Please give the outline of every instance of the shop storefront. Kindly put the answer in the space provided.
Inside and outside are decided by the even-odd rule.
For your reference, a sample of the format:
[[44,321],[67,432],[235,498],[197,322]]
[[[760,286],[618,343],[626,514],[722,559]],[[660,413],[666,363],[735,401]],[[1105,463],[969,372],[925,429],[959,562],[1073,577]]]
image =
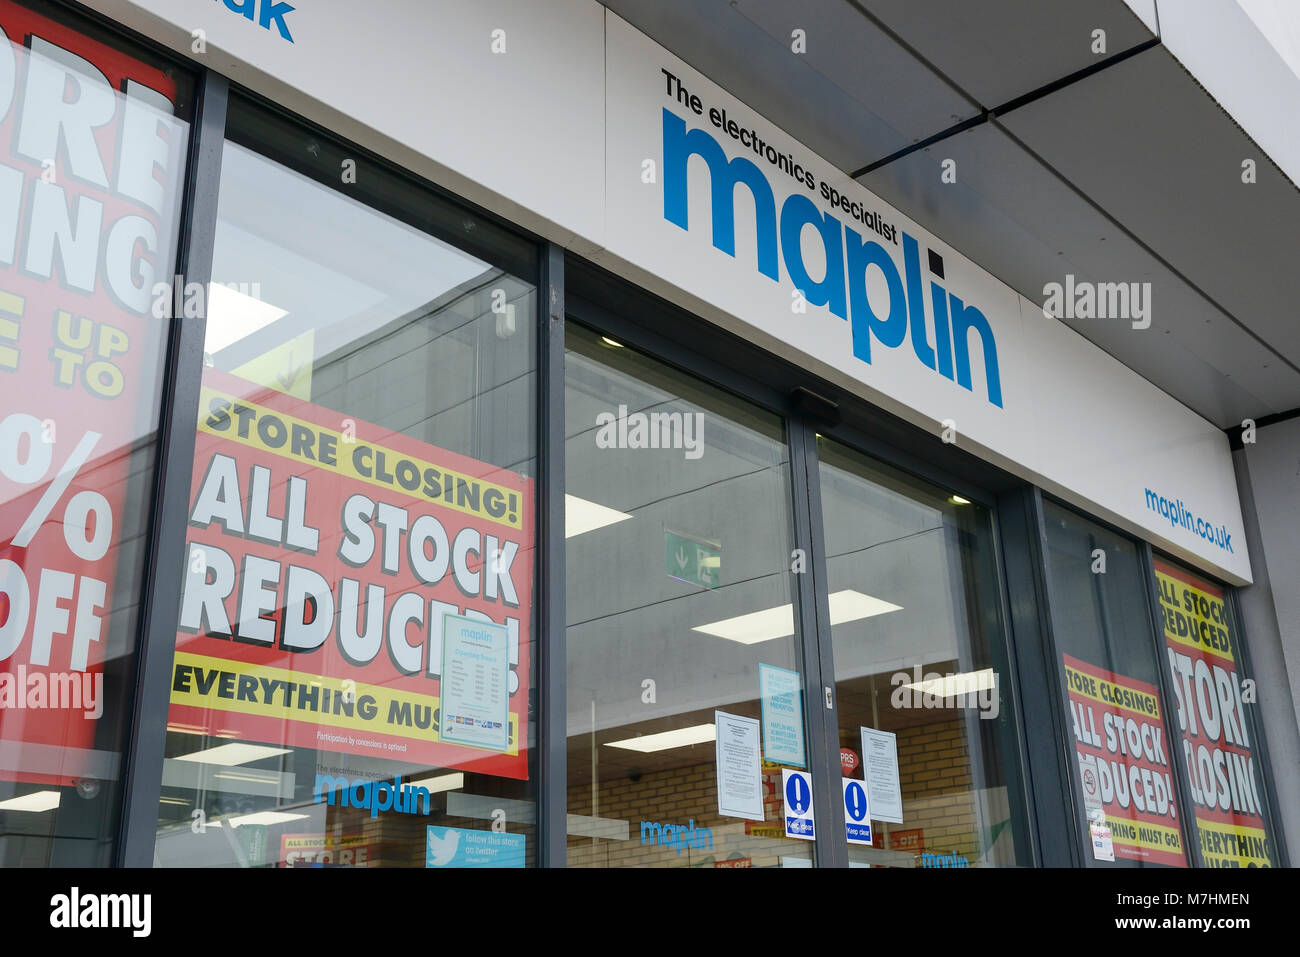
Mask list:
[[[808,151],[604,8],[570,4],[547,23],[552,48],[500,59],[485,97],[524,102],[499,117],[467,93],[438,133],[399,119],[378,93],[323,70],[341,39],[303,7],[256,19],[254,2],[205,3],[202,30],[162,3],[132,4],[122,23],[70,4],[0,1],[0,383],[0,866],[296,867],[1238,867],[1288,865],[1235,589],[1252,578],[1226,436]],[[489,58],[524,36],[469,13],[442,37],[448,58]],[[570,102],[539,121],[525,91],[533,61],[565,53]],[[537,152],[536,179],[497,193],[523,152]],[[348,113],[348,125],[316,122],[300,98]],[[399,39],[394,60],[438,73]]]

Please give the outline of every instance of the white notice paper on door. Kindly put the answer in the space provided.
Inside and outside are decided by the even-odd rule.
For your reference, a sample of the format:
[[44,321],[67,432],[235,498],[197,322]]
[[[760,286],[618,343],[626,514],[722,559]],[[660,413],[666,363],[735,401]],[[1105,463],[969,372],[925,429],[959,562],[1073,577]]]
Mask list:
[[441,717],[439,735],[440,741],[505,752],[509,747],[508,682],[509,678],[508,632],[506,626],[448,614],[443,618],[443,646],[441,680]]
[[715,711],[716,733],[716,758],[718,809],[720,815],[760,821],[764,820],[760,747],[760,720]]
[[903,824],[903,813],[895,733],[861,727],[863,767],[870,797],[871,816],[874,820]]

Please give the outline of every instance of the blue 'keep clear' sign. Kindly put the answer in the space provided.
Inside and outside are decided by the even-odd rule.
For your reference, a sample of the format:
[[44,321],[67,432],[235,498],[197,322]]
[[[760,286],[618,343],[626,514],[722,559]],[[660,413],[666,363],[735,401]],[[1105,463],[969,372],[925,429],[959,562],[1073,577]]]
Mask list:
[[783,781],[785,833],[787,837],[809,840],[815,840],[814,815],[812,801],[812,788],[810,775],[806,772],[782,768]]
[[864,782],[850,778],[842,778],[846,837],[848,843],[870,845],[872,841],[872,835],[868,794]]

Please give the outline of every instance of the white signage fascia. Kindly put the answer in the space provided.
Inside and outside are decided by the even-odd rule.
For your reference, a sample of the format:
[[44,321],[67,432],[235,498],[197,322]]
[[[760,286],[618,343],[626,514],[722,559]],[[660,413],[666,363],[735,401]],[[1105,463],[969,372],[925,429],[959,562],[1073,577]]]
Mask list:
[[550,0],[534,3],[499,0],[310,0],[88,0],[86,5],[295,112],[524,227],[584,254],[594,246],[603,222],[604,8],[591,0]]

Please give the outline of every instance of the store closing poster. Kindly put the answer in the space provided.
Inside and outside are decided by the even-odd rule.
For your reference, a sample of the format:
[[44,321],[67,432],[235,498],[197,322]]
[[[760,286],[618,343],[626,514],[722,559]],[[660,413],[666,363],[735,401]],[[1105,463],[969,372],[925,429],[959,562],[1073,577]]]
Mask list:
[[1114,859],[1179,866],[1187,866],[1178,821],[1170,758],[1157,690],[1148,683],[1103,669],[1066,654],[1063,659],[1072,726],[1089,817],[1088,825],[1108,828]]
[[1193,805],[1203,862],[1208,867],[1276,866],[1276,856],[1263,819],[1262,778],[1255,761],[1246,710],[1251,693],[1245,687],[1238,657],[1238,646],[1221,588],[1159,559],[1155,563],[1161,615],[1181,741],[1189,777],[1187,791]]
[[170,725],[177,730],[370,756],[521,779],[527,778],[530,623],[533,567],[532,482],[511,471],[470,459],[234,376],[208,369],[204,373],[191,500],[188,563],[172,678]]
[[168,323],[154,317],[155,284],[169,280],[189,125],[173,116],[178,96],[175,78],[10,1],[0,0],[0,362],[0,675],[0,778],[65,786],[84,776],[104,776],[103,753],[117,742],[95,739],[105,707],[105,667],[129,652],[133,611],[139,601],[139,538],[149,506],[150,445],[157,427],[161,363]]

